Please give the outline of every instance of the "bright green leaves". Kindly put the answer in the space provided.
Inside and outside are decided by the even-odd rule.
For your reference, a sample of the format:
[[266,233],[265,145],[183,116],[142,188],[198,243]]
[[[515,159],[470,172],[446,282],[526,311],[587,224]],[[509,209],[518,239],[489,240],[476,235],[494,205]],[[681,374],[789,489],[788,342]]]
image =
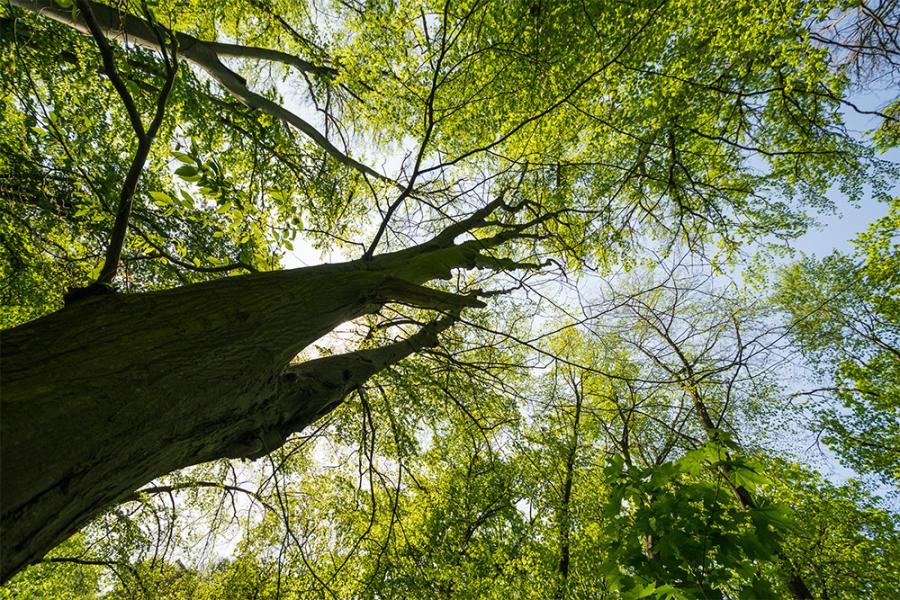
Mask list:
[[424,155],[425,172],[458,173],[461,178],[478,169],[498,170],[528,161],[536,173],[528,195],[547,209],[570,209],[551,225],[543,242],[550,250],[605,266],[628,260],[637,247],[655,246],[666,251],[683,242],[694,249],[716,247],[723,258],[732,258],[744,242],[790,238],[802,234],[809,221],[804,207],[827,208],[824,192],[837,183],[857,199],[868,182],[882,195],[891,176],[866,148],[845,133],[839,108],[849,80],[831,69],[828,51],[810,42],[805,25],[832,7],[803,1],[775,3],[685,1],[623,5],[593,2],[546,6],[528,2],[427,4],[396,2],[346,12],[347,30],[335,50],[343,55],[340,79],[360,94],[362,123],[380,144],[402,143],[407,175],[430,122],[433,126]]
[[149,194],[158,206],[163,207],[169,206],[175,203],[175,200],[170,196],[162,192],[154,191],[150,191]]
[[[663,254],[682,246],[731,259],[748,240],[789,238],[801,234],[809,220],[804,207],[822,208],[825,190],[837,182],[856,196],[868,182],[881,194],[885,180],[869,149],[849,137],[841,126],[840,101],[850,82],[830,68],[828,51],[812,43],[805,25],[832,10],[831,4],[797,0],[773,4],[695,0],[636,3],[441,2],[339,3],[323,24],[303,4],[225,0],[213,3],[161,1],[152,7],[158,20],[210,41],[218,40],[284,52],[321,65],[339,65],[336,75],[311,76],[296,91],[283,77],[296,74],[277,61],[227,57],[228,66],[247,78],[250,88],[286,106],[323,115],[320,128],[332,139],[356,145],[402,178],[418,177],[412,197],[395,216],[396,226],[415,237],[424,222],[437,229],[447,223],[447,206],[472,204],[455,192],[529,164],[520,192],[542,211],[555,213],[543,226],[535,251],[552,253],[571,268],[635,266],[637,254],[649,247]],[[146,189],[169,194],[172,204],[137,206],[128,286],[141,289],[213,276],[180,264],[164,240],[185,234],[192,239],[183,263],[271,269],[305,224],[315,245],[334,247],[355,243],[379,218],[395,189],[348,171],[271,116],[253,112],[186,68],[174,91],[163,133],[145,177]],[[96,51],[90,44],[39,20],[32,23],[43,35],[29,38],[35,51],[51,50],[55,39],[71,41],[60,62],[24,52],[37,89],[33,90],[20,64],[17,106],[48,134],[34,146],[55,170],[77,174],[75,187],[89,199],[79,214],[97,219],[72,235],[94,254],[108,230],[113,186],[123,171],[122,158],[132,140],[116,126],[124,117],[106,85],[95,85]],[[117,58],[142,111],[149,112],[161,79],[157,57],[141,49],[126,49]],[[197,149],[176,156],[183,164],[169,165],[173,145]],[[211,217],[206,199],[220,193]]]
[[709,444],[687,452],[678,460],[645,467],[626,467],[621,456],[612,456],[605,469],[611,487],[604,514],[606,535],[613,540],[603,570],[630,597],[682,598],[731,596],[734,592],[772,593],[769,582],[759,576],[761,568],[775,556],[782,537],[788,530],[790,519],[784,508],[766,504],[748,509],[738,502],[733,491],[742,481],[750,492],[767,480],[743,462],[728,459],[723,447]]
[[103,565],[80,564],[76,562],[49,562],[58,557],[83,555],[86,536],[82,534],[76,534],[55,550],[48,561],[29,570],[26,577],[20,577],[11,584],[0,587],[0,597],[4,600],[19,598],[52,598],[62,600],[77,600],[93,597],[99,588],[103,571]]
[[892,595],[900,583],[900,574],[896,567],[900,554],[900,531],[897,513],[886,507],[883,500],[872,495],[861,482],[851,480],[839,485],[828,481],[820,475],[800,466],[775,459],[767,462],[767,471],[774,485],[771,493],[794,510],[796,525],[782,543],[786,559],[803,575],[815,597],[839,598],[849,600],[864,597],[878,598]]
[[[282,124],[249,112],[184,66],[171,94],[163,124],[137,191],[117,284],[122,292],[164,288],[233,273],[278,268],[283,251],[300,233],[302,220],[321,231],[337,234],[352,226],[360,211],[347,175],[329,160],[323,163],[313,144],[294,137]],[[111,230],[119,191],[135,141],[121,103],[101,73],[96,44],[73,30],[5,6],[2,10],[4,105],[1,134],[4,140],[3,175],[30,192],[4,194],[4,219],[9,218],[3,260],[4,277],[12,284],[3,290],[3,326],[16,324],[59,307],[66,288],[86,285],[101,260]],[[246,11],[262,14],[255,42],[291,38],[294,48],[311,28],[285,21],[304,11],[284,5],[284,15],[272,15],[268,3],[253,7],[244,2],[173,6],[163,1],[151,7],[160,22],[192,30],[192,23],[211,40],[232,30],[248,34]],[[149,121],[165,73],[158,56],[141,48],[113,46],[117,66],[141,113]],[[300,56],[315,48],[312,42]]]
[[175,174],[185,181],[191,182],[195,182],[200,180],[199,170],[197,167],[189,165],[185,165],[180,167],[175,170]]

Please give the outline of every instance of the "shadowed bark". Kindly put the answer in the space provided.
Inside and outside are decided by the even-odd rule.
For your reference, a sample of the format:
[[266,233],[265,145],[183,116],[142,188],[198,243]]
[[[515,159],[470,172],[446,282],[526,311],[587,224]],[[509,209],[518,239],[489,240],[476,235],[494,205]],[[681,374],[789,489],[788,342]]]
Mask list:
[[[154,478],[190,465],[224,457],[256,457],[281,445],[288,434],[298,431],[338,404],[346,394],[379,370],[436,341],[437,334],[451,324],[462,308],[485,306],[476,296],[451,294],[422,286],[426,281],[449,278],[452,269],[490,266],[492,259],[483,251],[508,239],[508,234],[456,245],[443,233],[425,244],[371,259],[285,271],[253,274],[153,293],[91,297],[40,319],[2,333],[2,509],[0,515],[2,530],[0,574],[4,580],[38,559],[104,509]],[[340,324],[375,311],[389,301],[444,311],[448,314],[403,342],[289,366],[296,353]],[[481,225],[496,202],[449,230]]]

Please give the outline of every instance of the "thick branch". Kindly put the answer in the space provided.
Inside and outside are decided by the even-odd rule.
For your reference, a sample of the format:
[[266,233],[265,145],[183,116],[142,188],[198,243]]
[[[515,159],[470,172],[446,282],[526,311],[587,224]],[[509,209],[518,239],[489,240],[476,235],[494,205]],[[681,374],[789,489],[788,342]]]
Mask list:
[[418,307],[440,310],[459,310],[465,307],[481,308],[487,306],[474,295],[460,295],[415,284],[411,284],[401,279],[389,278],[379,288],[377,293],[387,301],[400,303]]
[[219,56],[226,56],[265,60],[284,63],[294,67],[302,72],[323,76],[337,76],[337,70],[331,67],[317,65],[285,52],[265,48],[218,42],[202,42]]
[[[217,49],[222,50],[223,44],[203,41],[184,33],[165,29],[166,33],[175,39],[182,57],[199,67],[235,97],[250,108],[266,113],[281,121],[286,122],[311,139],[337,161],[360,172],[387,181],[385,176],[350,157],[336,147],[311,124],[280,105],[251,90],[244,79],[221,62]],[[84,0],[92,10],[99,26],[108,39],[120,39],[156,51],[162,51],[153,26],[145,20],[130,14],[119,12],[105,5]],[[9,0],[13,5],[46,16],[84,33],[90,32],[82,17],[69,10],[61,8],[52,0]],[[285,60],[289,55],[259,48],[247,48],[245,56],[254,55],[261,58]],[[226,55],[236,56],[237,49],[225,43]],[[296,65],[297,59],[293,58],[290,63]]]
[[277,393],[265,406],[265,424],[257,430],[244,433],[226,452],[229,457],[256,459],[281,446],[289,435],[299,431],[338,406],[348,394],[363,384],[372,376],[418,351],[438,344],[438,335],[456,322],[456,313],[450,313],[424,326],[417,333],[401,341],[377,348],[356,351],[309,361],[287,368],[279,379]]

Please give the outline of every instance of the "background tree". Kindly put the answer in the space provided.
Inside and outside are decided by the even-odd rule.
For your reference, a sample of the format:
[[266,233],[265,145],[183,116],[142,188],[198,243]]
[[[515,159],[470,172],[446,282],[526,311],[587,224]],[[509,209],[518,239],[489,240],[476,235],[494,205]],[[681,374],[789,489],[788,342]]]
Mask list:
[[895,482],[900,474],[900,356],[900,245],[896,239],[900,221],[900,202],[894,200],[887,216],[878,220],[854,241],[855,251],[852,255],[836,252],[822,259],[808,258],[783,269],[774,300],[790,319],[790,334],[823,379],[823,387],[798,393],[818,401],[811,406],[818,422],[812,426],[821,431],[825,442],[834,449],[845,463],[861,472],[876,472],[888,486]]

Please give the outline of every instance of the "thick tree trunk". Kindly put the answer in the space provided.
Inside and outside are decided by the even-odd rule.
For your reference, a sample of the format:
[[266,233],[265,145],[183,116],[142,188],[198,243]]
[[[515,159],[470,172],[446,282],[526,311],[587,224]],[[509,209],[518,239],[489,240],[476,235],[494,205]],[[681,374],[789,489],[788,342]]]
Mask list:
[[364,261],[243,276],[155,293],[93,297],[38,320],[4,332],[2,339],[2,473],[0,571],[3,580],[39,558],[102,510],[154,478],[183,467],[223,457],[255,457],[282,444],[287,434],[297,431],[339,402],[345,394],[381,368],[434,341],[434,327],[450,325],[445,318],[402,343],[288,367],[296,353],[343,322],[374,311],[389,300],[453,311],[482,304],[475,298],[439,292],[417,284],[447,275],[451,267],[475,265],[482,249],[470,244],[454,246],[446,241],[430,244]]

